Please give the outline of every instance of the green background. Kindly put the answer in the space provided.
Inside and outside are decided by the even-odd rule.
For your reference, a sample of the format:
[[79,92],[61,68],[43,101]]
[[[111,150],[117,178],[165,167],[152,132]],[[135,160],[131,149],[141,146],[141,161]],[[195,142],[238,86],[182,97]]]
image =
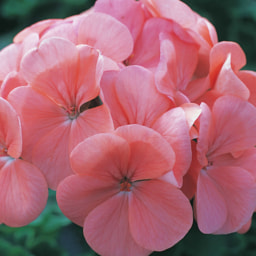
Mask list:
[[[39,218],[26,227],[18,228],[10,228],[3,225],[0,226],[0,256],[85,256],[96,255],[89,247],[84,240],[81,228],[73,224],[63,216],[56,204],[54,192],[50,191],[50,195],[47,206]],[[190,7],[201,15],[208,18],[212,22],[216,28],[220,41],[225,40],[238,42],[246,53],[248,62],[246,69],[256,70],[256,0],[184,0]],[[64,18],[81,12],[93,5],[95,1],[91,0],[1,0],[0,7],[0,49],[12,42],[13,36],[22,29],[40,20],[50,18]],[[218,236],[201,234],[195,225],[183,240],[170,249],[164,252],[154,252],[152,256],[162,255],[179,256],[256,256],[256,219],[254,216],[252,227],[248,233],[244,235],[234,234]]]

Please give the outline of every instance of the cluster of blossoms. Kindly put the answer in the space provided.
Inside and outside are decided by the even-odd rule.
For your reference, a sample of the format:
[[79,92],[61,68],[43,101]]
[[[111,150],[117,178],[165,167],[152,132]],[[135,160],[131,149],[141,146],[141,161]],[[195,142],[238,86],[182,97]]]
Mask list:
[[73,222],[83,227],[85,240],[99,255],[122,256],[148,255],[153,251],[162,251],[174,245],[186,235],[195,219],[201,232],[211,234],[243,233],[249,229],[252,215],[256,207],[256,72],[240,70],[246,63],[245,54],[238,44],[231,42],[218,42],[216,31],[210,22],[193,11],[179,0],[98,0],[93,8],[81,14],[64,19],[55,19],[39,22],[23,30],[14,38],[14,42],[0,52],[0,120],[1,124],[0,135],[0,188],[0,222],[13,227],[26,225],[38,217],[46,205],[49,188],[57,191],[57,203],[64,214]]

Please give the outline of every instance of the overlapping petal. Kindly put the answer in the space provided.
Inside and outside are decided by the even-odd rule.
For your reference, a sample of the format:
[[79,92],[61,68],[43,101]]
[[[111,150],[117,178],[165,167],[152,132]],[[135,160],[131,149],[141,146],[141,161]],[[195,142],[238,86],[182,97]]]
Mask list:
[[164,250],[172,246],[182,239],[191,227],[193,219],[192,216],[192,209],[189,201],[181,191],[172,185],[163,181],[157,180],[153,180],[151,181],[146,181],[136,184],[133,189],[133,193],[129,198],[129,217],[131,233],[137,243],[147,249],[158,251]]
[[30,163],[20,159],[10,159],[6,161],[6,164],[1,168],[0,175],[0,184],[1,188],[0,199],[0,220],[4,223],[9,226],[16,227],[23,226],[28,224],[37,218],[44,208],[46,204],[48,196],[48,187],[44,177],[38,168]]

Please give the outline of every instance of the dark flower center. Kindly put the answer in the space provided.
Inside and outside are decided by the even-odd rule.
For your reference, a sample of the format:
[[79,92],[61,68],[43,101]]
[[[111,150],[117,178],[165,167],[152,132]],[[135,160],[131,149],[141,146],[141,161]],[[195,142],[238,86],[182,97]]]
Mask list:
[[85,103],[80,106],[80,109],[78,109],[76,105],[68,106],[70,107],[66,108],[66,111],[68,115],[69,119],[74,120],[72,119],[76,119],[79,115],[81,113],[89,109],[94,108],[103,104],[99,96],[97,96],[97,97]]
[[124,177],[120,182],[120,191],[126,191],[130,192],[131,191],[132,183],[127,177]]

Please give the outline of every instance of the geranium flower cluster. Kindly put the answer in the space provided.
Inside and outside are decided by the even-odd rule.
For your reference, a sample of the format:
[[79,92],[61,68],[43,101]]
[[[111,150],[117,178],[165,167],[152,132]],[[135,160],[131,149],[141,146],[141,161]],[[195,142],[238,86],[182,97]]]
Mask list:
[[162,251],[174,245],[186,235],[195,219],[201,232],[209,234],[225,234],[235,232],[245,232],[249,229],[251,218],[256,207],[256,72],[241,70],[246,62],[245,54],[238,44],[231,42],[218,42],[216,31],[210,22],[193,11],[180,0],[98,0],[93,8],[79,15],[66,18],[41,21],[23,30],[14,38],[14,42],[0,52],[0,120],[1,124],[0,137],[1,156],[0,161],[0,222],[13,227],[26,225],[37,218],[46,205],[49,188],[57,191],[57,202],[63,213],[73,222],[83,227],[85,240],[99,255],[148,255],[153,251]]

